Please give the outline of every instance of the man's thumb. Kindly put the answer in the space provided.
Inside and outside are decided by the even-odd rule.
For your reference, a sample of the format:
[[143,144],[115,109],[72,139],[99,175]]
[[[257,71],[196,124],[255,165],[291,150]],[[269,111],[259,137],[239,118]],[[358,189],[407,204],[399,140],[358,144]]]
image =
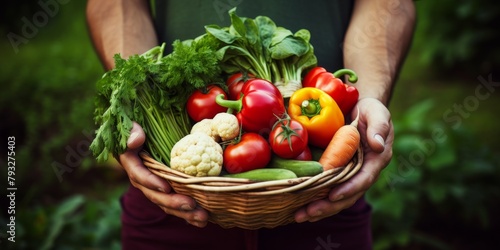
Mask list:
[[132,127],[130,135],[127,141],[127,147],[130,149],[136,149],[141,148],[145,141],[145,135],[144,131],[140,125],[138,123],[134,122],[133,123],[133,127]]

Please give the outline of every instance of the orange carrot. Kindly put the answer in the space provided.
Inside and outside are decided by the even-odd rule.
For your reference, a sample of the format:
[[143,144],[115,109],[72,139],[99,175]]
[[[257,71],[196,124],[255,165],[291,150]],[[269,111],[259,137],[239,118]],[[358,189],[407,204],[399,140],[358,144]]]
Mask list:
[[350,124],[345,125],[338,129],[329,143],[327,147],[319,160],[325,171],[331,169],[345,166],[352,158],[358,149],[360,142],[360,134],[357,128],[359,116],[359,109],[356,119]]

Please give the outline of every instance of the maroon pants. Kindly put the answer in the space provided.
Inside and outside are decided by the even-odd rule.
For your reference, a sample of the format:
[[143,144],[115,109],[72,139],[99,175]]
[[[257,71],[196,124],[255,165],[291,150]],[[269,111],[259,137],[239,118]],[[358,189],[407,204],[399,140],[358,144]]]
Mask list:
[[238,228],[224,229],[210,222],[205,228],[198,228],[187,223],[182,219],[166,214],[156,205],[151,202],[143,195],[141,191],[131,186],[121,199],[122,211],[122,249],[139,249],[143,250],[152,249],[184,250],[199,249],[235,250],[276,249],[310,249],[314,250],[345,249],[354,249],[358,250],[371,249],[371,209],[364,199],[360,199],[350,208],[345,210],[334,216],[312,223],[295,223],[271,229],[247,230]]

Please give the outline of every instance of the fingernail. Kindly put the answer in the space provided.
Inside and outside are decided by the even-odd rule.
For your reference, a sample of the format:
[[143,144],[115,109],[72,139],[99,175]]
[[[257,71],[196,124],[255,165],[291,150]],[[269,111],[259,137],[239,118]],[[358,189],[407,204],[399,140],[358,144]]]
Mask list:
[[201,218],[197,215],[195,215],[193,219],[198,222],[202,221],[201,220]]
[[382,146],[385,146],[385,142],[381,135],[379,134],[375,134],[374,137],[374,139],[378,141]]
[[184,204],[182,205],[181,205],[180,209],[186,211],[192,210],[193,208],[188,204]]
[[158,191],[165,193],[166,193],[164,189],[162,188],[158,188]]
[[313,215],[315,217],[321,216],[323,213],[323,211],[319,210],[320,211],[316,211]]
[[308,217],[304,217],[306,216],[302,217],[299,217],[296,221],[297,223],[301,223],[307,221],[308,219]]
[[127,144],[129,144],[135,140],[139,134],[136,132],[132,132],[129,137],[127,141]]
[[339,195],[337,197],[336,195],[333,199],[329,199],[333,202],[336,201],[338,201],[344,198],[344,195]]

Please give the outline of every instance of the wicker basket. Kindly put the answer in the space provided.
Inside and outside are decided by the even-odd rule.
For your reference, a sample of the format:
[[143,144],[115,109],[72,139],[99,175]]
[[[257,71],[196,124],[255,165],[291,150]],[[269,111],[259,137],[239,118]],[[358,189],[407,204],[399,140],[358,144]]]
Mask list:
[[193,177],[172,169],[153,159],[147,152],[140,153],[145,165],[155,174],[167,180],[176,193],[193,197],[199,205],[209,212],[209,221],[217,224],[224,228],[238,227],[246,229],[272,228],[294,222],[294,213],[301,207],[310,202],[327,197],[329,190],[335,185],[345,181],[351,177],[360,169],[363,159],[361,146],[351,161],[344,167],[326,171],[313,177],[306,177],[284,180],[258,182],[242,179],[223,177]]

